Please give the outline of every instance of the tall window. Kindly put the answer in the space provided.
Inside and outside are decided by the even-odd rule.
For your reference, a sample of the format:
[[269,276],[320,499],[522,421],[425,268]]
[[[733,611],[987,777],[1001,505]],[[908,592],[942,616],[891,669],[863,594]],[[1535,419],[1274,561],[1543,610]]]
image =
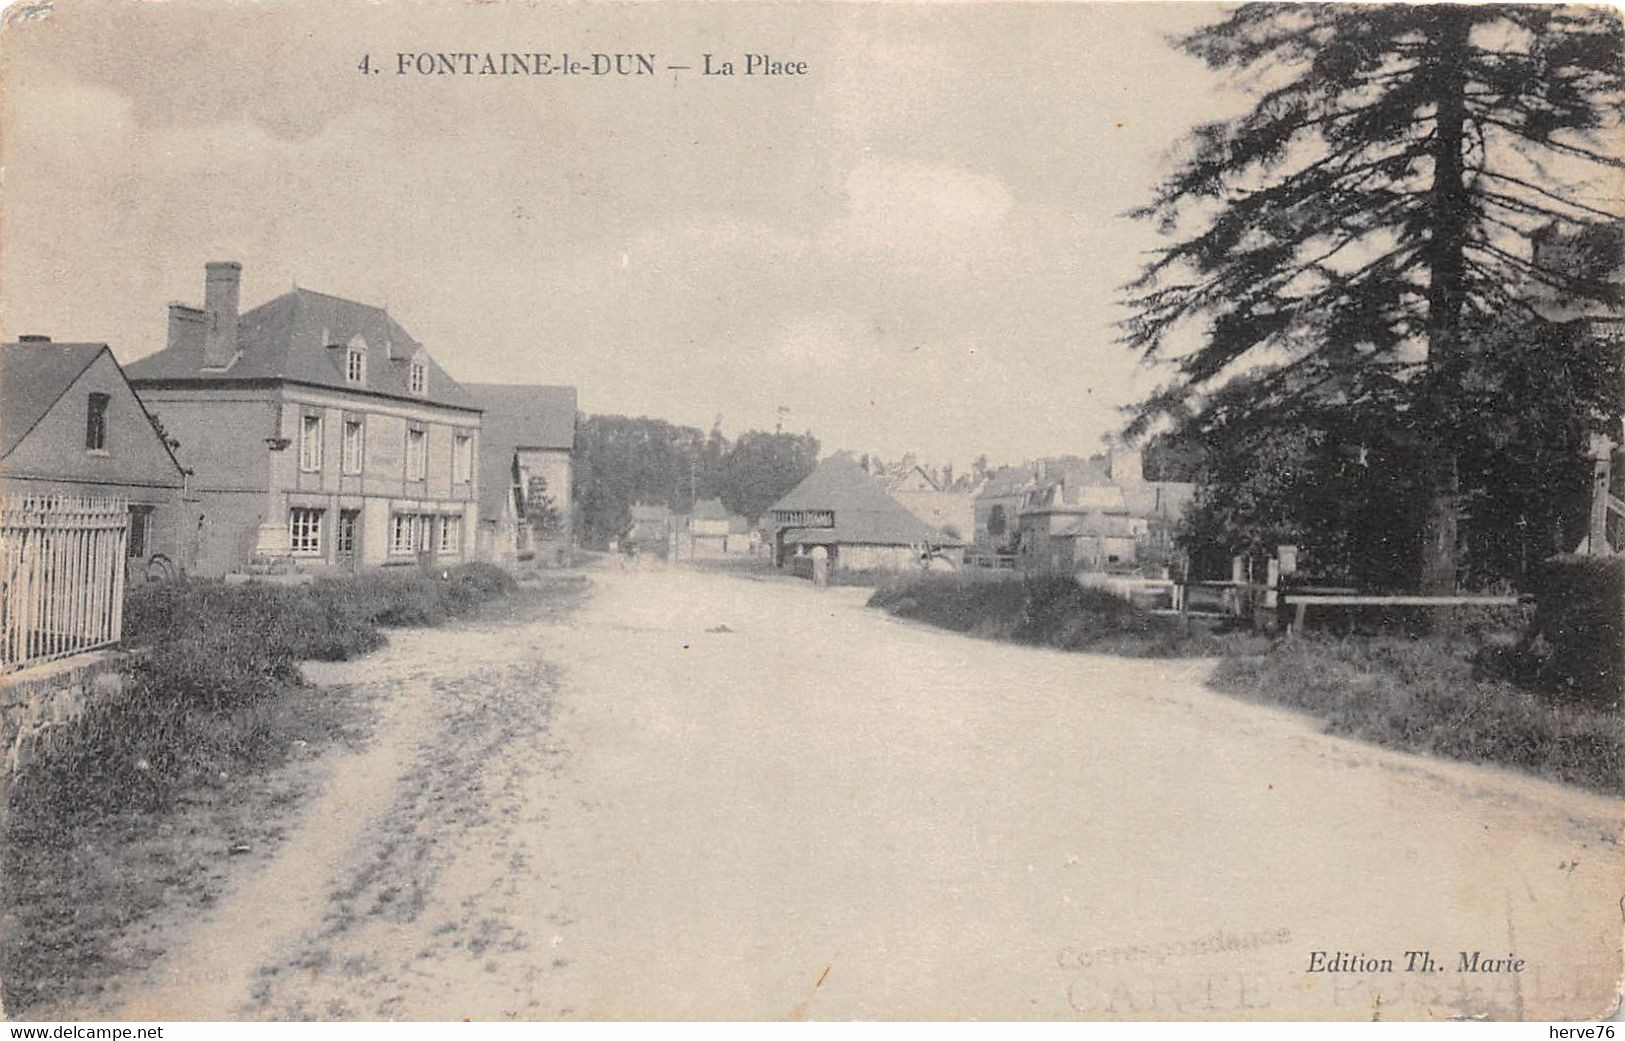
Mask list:
[[94,392],[88,395],[85,446],[87,450],[102,451],[106,450],[107,434],[107,411],[110,399],[106,393]]
[[345,419],[343,425],[342,448],[342,471],[346,474],[360,474],[363,469],[364,445],[364,427],[362,419]]
[[341,555],[354,555],[356,547],[356,536],[360,510],[340,510],[338,521],[335,533],[335,551]]
[[300,469],[308,473],[321,470],[322,454],[322,430],[323,422],[321,416],[307,414],[302,417],[301,426]]
[[348,382],[355,383],[361,383],[365,380],[366,358],[365,352],[359,348],[352,347],[347,350],[346,363],[346,374]]
[[417,395],[425,394],[427,387],[427,376],[426,365],[421,362],[413,361],[410,366],[409,381],[410,392]]
[[321,540],[323,510],[307,508],[292,508],[289,512],[290,551],[297,555],[318,556],[322,553]]
[[426,431],[418,429],[409,429],[407,433],[406,454],[406,477],[412,480],[423,480],[426,475]]
[[454,448],[452,464],[453,474],[453,482],[458,483],[469,483],[473,466],[472,436],[465,434],[457,434],[454,439]]
[[421,521],[425,519],[418,515],[401,513],[392,515],[391,520],[390,553],[394,555],[409,555],[415,553],[421,543],[420,535]]
[[129,510],[129,531],[127,545],[127,557],[134,559],[142,559],[147,556],[152,539],[152,531],[153,507],[145,505],[130,505]]
[[459,518],[451,516],[442,516],[440,520],[439,537],[437,551],[441,554],[455,554],[459,552],[461,523]]

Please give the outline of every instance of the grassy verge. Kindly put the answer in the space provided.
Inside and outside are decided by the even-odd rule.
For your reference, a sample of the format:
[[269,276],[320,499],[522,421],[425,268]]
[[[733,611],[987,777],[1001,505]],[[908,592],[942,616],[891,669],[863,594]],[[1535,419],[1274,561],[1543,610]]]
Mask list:
[[1524,689],[1505,678],[1496,662],[1508,636],[1482,627],[1458,627],[1451,638],[1311,635],[1274,641],[1253,635],[1187,627],[1175,618],[1150,614],[1103,592],[1085,589],[1064,577],[975,582],[949,575],[892,580],[877,590],[868,603],[889,613],[973,636],[1062,649],[1139,657],[1220,656],[1212,686],[1230,695],[1300,710],[1322,721],[1326,731],[1405,750],[1510,767],[1554,780],[1611,794],[1625,794],[1625,734],[1618,705],[1600,706]]
[[468,564],[442,578],[420,574],[380,574],[294,587],[185,583],[136,589],[126,603],[126,643],[130,647],[121,694],[93,706],[49,751],[36,757],[10,785],[8,828],[0,854],[0,977],[9,1014],[93,995],[99,978],[151,958],[133,928],[157,908],[177,901],[205,907],[222,886],[230,857],[274,841],[277,812],[303,795],[299,771],[278,771],[333,745],[360,742],[371,714],[348,695],[307,687],[297,665],[303,659],[342,660],[373,650],[385,641],[380,627],[438,624],[514,592],[513,578],[493,567]]
[[1049,576],[986,581],[953,575],[930,575],[882,580],[868,603],[891,614],[978,637],[1076,651],[1089,651],[1136,657],[1210,656],[1224,653],[1238,643],[1254,643],[1257,639],[1245,634],[1227,634],[1197,623],[1188,627],[1176,618],[1151,614],[1101,590],[1084,588],[1067,578]]
[[1384,636],[1312,637],[1279,641],[1263,654],[1230,657],[1221,662],[1211,682],[1217,689],[1246,699],[1296,708],[1323,720],[1326,732],[1359,738],[1393,748],[1510,767],[1550,779],[1615,795],[1625,794],[1625,731],[1618,711],[1525,690],[1485,672],[1476,662],[1481,656],[1471,644],[1433,639]]

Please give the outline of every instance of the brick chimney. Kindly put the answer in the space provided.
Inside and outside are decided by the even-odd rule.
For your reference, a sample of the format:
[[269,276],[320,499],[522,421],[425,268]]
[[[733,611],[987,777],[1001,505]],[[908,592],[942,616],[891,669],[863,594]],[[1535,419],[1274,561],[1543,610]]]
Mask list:
[[238,314],[241,264],[233,261],[216,261],[206,263],[204,368],[227,368],[238,355]]
[[168,324],[167,347],[187,349],[201,352],[203,348],[206,320],[204,310],[177,302],[173,302],[168,305]]

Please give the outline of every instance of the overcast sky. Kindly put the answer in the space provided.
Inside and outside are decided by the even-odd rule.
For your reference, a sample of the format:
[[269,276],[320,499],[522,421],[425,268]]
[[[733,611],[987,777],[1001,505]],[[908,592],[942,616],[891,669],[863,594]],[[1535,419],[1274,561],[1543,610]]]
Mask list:
[[[123,361],[162,347],[167,301],[201,302],[204,261],[241,260],[245,309],[298,285],[386,306],[454,376],[470,381],[575,383],[584,411],[654,415],[707,428],[719,413],[728,434],[785,421],[836,448],[964,463],[984,452],[997,461],[1093,450],[1126,405],[1161,381],[1113,341],[1117,291],[1156,236],[1119,214],[1142,200],[1188,126],[1238,109],[1238,97],[1164,39],[1218,17],[1208,4],[870,6],[229,3],[57,3],[47,15],[25,19],[14,5],[0,52],[0,142],[5,207],[0,224],[0,333],[109,341]],[[652,52],[662,69],[656,77],[396,76],[401,51]],[[703,52],[739,65],[747,52],[808,63],[803,77],[703,77],[663,66],[700,63]],[[384,72],[358,73],[363,54]]]

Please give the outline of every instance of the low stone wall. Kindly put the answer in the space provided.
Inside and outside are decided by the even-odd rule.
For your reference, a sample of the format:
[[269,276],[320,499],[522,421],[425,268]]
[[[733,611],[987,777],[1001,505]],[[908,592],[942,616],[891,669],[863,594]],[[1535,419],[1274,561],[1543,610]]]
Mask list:
[[0,679],[0,780],[8,780],[53,739],[53,733],[73,724],[95,699],[116,695],[122,686],[119,652],[109,650],[92,652],[40,665]]

